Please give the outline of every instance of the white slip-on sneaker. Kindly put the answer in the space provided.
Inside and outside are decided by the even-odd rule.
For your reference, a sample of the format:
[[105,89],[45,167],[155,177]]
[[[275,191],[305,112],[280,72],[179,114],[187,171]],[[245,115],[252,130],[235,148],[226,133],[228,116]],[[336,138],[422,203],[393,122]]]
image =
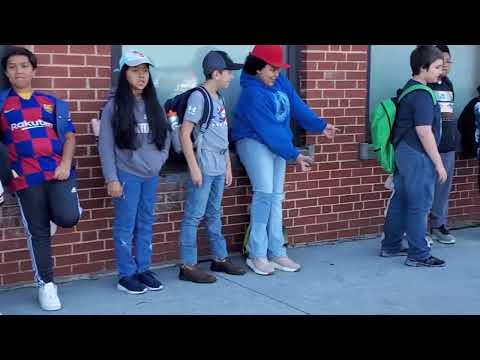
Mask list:
[[49,282],[39,288],[38,298],[40,305],[43,310],[50,311],[61,310],[62,306],[58,296],[57,290],[57,286],[53,282]]
[[252,259],[248,258],[246,261],[247,266],[253,271],[257,274],[267,276],[267,275],[271,275],[273,274],[275,269],[274,268],[272,264],[265,258],[258,258]]
[[274,267],[276,269],[288,272],[296,272],[300,270],[301,266],[286,256],[272,258],[271,263]]

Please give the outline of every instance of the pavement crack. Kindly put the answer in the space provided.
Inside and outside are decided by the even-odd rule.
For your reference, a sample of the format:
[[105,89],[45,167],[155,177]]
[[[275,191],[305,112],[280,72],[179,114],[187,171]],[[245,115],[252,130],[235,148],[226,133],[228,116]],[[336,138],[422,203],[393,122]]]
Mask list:
[[311,313],[305,311],[291,304],[273,297],[267,294],[261,292],[257,290],[244,285],[224,276],[217,274],[217,277],[219,277],[242,288],[248,290],[257,294],[265,297],[275,302],[279,303],[297,311],[298,311],[306,315],[311,315]]

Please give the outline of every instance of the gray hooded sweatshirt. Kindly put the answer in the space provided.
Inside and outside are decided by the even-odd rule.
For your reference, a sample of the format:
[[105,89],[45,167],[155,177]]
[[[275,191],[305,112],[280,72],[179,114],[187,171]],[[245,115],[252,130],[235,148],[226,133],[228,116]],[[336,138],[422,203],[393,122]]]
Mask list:
[[106,182],[118,181],[117,169],[141,177],[147,177],[158,176],[161,169],[168,157],[171,139],[168,131],[163,149],[160,151],[155,144],[151,142],[150,135],[150,131],[145,110],[145,104],[143,100],[137,100],[135,104],[134,115],[137,122],[137,139],[139,146],[136,150],[123,149],[119,149],[115,144],[112,126],[112,121],[114,110],[114,99],[110,99],[107,103],[102,112],[98,147],[100,156],[103,174]]

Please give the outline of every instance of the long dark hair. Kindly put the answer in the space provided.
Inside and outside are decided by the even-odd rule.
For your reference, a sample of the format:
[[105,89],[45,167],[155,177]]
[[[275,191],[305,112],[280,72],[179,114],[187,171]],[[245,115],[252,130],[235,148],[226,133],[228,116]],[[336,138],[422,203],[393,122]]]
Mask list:
[[[135,99],[129,83],[126,77],[126,72],[129,67],[125,64],[121,70],[115,95],[115,108],[112,121],[114,137],[116,146],[122,149],[136,150],[138,147],[136,128],[137,123],[134,116]],[[145,103],[145,109],[151,134],[151,142],[156,144],[159,151],[163,149],[168,129],[166,117],[163,109],[158,100],[155,88],[150,74],[148,82],[142,93],[142,97]]]

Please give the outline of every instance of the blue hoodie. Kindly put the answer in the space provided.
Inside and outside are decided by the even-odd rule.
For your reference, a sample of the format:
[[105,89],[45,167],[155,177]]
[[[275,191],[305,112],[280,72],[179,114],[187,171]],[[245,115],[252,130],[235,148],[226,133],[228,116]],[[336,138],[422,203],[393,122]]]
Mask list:
[[274,153],[287,160],[296,159],[300,152],[293,144],[292,140],[293,136],[290,125],[291,116],[295,119],[301,127],[308,131],[323,132],[327,124],[325,120],[317,116],[302,100],[297,94],[292,85],[284,75],[280,74],[272,87],[268,86],[254,76],[242,72],[240,79],[242,90],[234,112],[235,119],[232,130],[232,140],[237,141],[243,138],[249,138],[254,139],[264,144]]

